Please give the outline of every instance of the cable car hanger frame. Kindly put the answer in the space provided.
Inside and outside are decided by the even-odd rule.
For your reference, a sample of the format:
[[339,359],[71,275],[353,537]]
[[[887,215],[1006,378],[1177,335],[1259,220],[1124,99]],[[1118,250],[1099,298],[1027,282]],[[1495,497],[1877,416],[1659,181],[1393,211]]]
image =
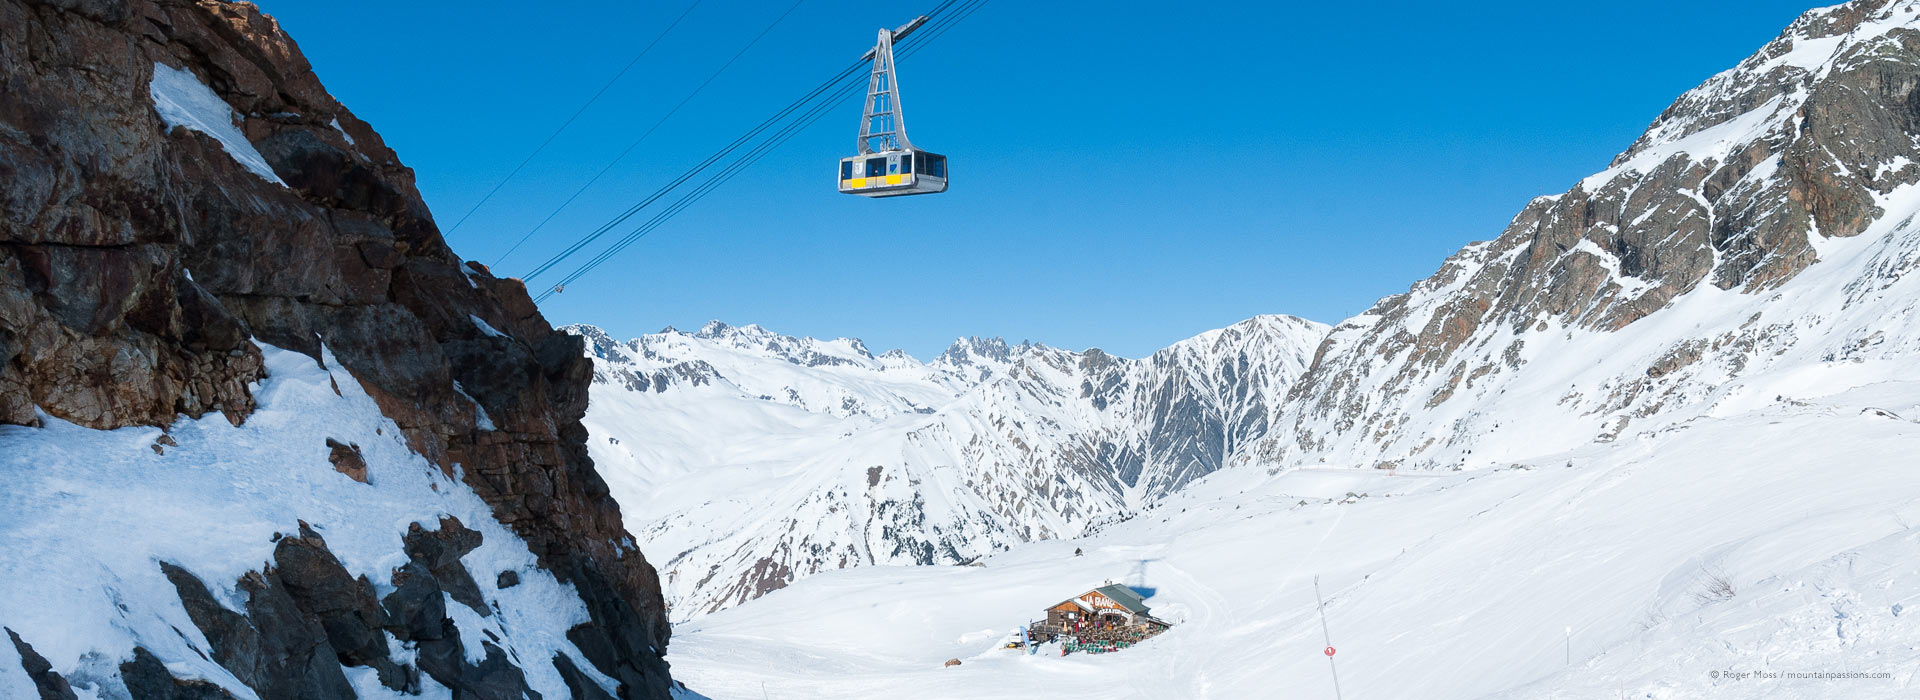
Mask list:
[[947,191],[949,173],[945,156],[915,148],[907,136],[899,93],[893,49],[894,42],[904,38],[927,22],[928,17],[923,15],[896,29],[880,29],[875,47],[864,57],[873,61],[857,144],[857,155],[839,160],[838,187],[840,192],[874,198],[939,193]]

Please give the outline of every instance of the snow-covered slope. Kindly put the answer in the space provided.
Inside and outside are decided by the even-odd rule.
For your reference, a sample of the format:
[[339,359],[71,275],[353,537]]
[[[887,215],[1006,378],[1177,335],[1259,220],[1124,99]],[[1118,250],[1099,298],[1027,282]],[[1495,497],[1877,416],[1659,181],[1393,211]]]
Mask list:
[[1115,520],[1213,470],[1262,436],[1273,406],[1308,362],[1326,327],[1291,317],[1263,316],[1185,340],[1142,360],[979,338],[962,339],[928,364],[896,351],[874,356],[856,340],[799,338],[715,322],[694,333],[669,330],[620,343],[590,325],[569,329],[587,338],[597,372],[588,418],[591,452],[642,545],[671,557],[662,567],[673,616],[680,620],[746,600],[811,573],[869,563],[953,564],[1027,540],[1076,535],[1094,523]]
[[[1735,698],[1876,700],[1914,697],[1920,638],[1911,623],[1920,587],[1911,564],[1920,553],[1920,495],[1911,458],[1920,451],[1920,382],[1889,382],[1837,395],[1797,392],[1786,401],[1495,468],[1442,472],[1390,472],[1362,467],[1218,470],[1129,520],[1079,540],[1026,543],[969,567],[874,566],[824,573],[747,603],[676,627],[675,676],[711,698],[768,697],[921,698],[1046,697],[1091,700],[1119,697],[1222,699],[1335,696],[1312,586],[1318,575],[1343,697],[1437,700],[1480,698]],[[1111,579],[1149,591],[1154,614],[1176,623],[1167,633],[1118,654],[1060,656],[1053,647],[1031,656],[998,647],[1015,627],[1043,615],[1046,606]],[[1788,673],[1861,674],[1846,678],[1786,678]],[[1737,676],[1742,671],[1781,673],[1775,680]]]

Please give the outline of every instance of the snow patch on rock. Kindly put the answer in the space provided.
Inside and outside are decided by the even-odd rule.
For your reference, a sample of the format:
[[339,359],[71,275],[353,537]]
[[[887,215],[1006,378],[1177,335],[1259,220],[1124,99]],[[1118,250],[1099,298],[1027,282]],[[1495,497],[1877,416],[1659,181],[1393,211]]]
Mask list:
[[239,117],[228,104],[203,83],[190,70],[174,68],[156,61],[149,92],[155,108],[167,128],[185,127],[213,137],[235,161],[262,178],[282,186],[286,185],[235,125]]

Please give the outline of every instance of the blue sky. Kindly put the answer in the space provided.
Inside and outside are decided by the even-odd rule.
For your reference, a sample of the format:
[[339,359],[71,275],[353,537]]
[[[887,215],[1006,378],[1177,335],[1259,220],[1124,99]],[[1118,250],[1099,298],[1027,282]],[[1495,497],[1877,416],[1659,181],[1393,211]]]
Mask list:
[[[1260,313],[1289,313],[1333,324],[1426,276],[1463,243],[1493,237],[1530,197],[1564,191],[1628,145],[1675,96],[1754,51],[1813,3],[1770,0],[1448,3],[1124,3],[995,1],[899,67],[904,107],[914,143],[950,156],[954,184],[946,195],[873,200],[835,193],[833,169],[855,144],[859,107],[853,101],[542,307],[553,323],[592,322],[624,337],[716,318],[800,335],[862,337],[874,351],[898,347],[927,359],[960,335],[994,335],[1138,356],[1193,334]],[[692,1],[538,6],[521,3],[260,0],[296,39],[331,92],[377,129],[417,173],[421,192],[447,229]],[[516,277],[859,57],[880,25],[895,26],[936,2],[808,0],[494,272]],[[490,263],[791,4],[787,1],[704,0],[669,36],[448,240],[462,256]]]

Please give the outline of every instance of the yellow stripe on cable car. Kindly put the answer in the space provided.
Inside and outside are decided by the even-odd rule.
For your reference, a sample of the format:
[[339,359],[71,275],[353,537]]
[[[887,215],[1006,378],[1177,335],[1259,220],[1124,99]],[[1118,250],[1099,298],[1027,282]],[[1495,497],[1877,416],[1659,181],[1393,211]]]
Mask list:
[[890,174],[884,177],[887,185],[897,185],[901,184],[901,176],[896,174]]
[[866,187],[867,178],[861,177],[863,178],[853,178],[848,181],[850,188],[862,188]]

